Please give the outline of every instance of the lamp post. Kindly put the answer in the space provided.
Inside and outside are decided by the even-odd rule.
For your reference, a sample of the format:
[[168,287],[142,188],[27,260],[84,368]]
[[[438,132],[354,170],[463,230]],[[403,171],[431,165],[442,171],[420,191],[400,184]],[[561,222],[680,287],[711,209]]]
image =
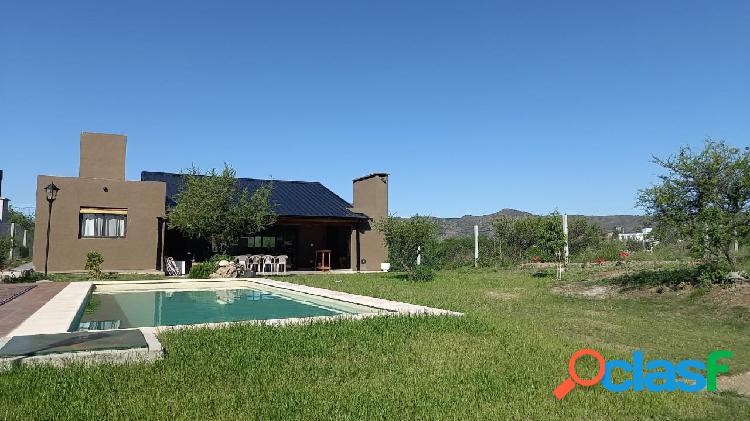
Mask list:
[[45,187],[46,195],[49,206],[48,211],[48,220],[46,236],[45,266],[44,274],[46,279],[48,274],[48,264],[50,241],[51,220],[52,204],[54,200],[55,200],[60,189],[53,183],[51,183]]

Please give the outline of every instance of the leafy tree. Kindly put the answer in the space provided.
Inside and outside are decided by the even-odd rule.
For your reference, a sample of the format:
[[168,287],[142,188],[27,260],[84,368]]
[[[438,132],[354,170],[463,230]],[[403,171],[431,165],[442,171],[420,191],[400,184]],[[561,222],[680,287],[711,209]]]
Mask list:
[[10,252],[12,246],[12,242],[10,237],[0,237],[0,269],[4,269],[9,260]]
[[203,174],[195,167],[191,168],[185,178],[184,183],[176,198],[176,204],[168,213],[170,225],[184,234],[196,238],[204,238],[210,240],[213,247],[223,253],[238,242],[240,236],[256,233],[273,224],[277,216],[270,202],[271,184],[266,184],[257,189],[250,195],[247,189],[240,189],[237,182],[235,170],[226,164],[220,174],[214,168]]
[[520,218],[512,218],[505,216],[500,216],[493,221],[493,231],[496,238],[499,243],[504,255],[515,256],[520,260],[526,257],[538,256],[544,260],[551,261],[556,259],[556,253],[561,252],[565,243],[562,227],[561,215],[554,213],[543,216],[531,216]]
[[569,219],[568,232],[568,238],[569,250],[571,254],[577,254],[589,249],[593,249],[599,246],[604,241],[604,231],[598,223],[594,222],[590,222],[586,219],[582,217],[572,217]]
[[654,218],[656,238],[671,232],[687,242],[693,254],[710,261],[725,260],[733,270],[737,267],[737,257],[733,251],[733,241],[747,236],[750,225],[750,148],[739,149],[728,145],[724,142],[707,139],[702,151],[696,153],[688,147],[682,147],[677,155],[664,159],[654,158],[654,162],[668,171],[659,177],[661,183],[639,191],[638,205]]
[[416,273],[417,265],[418,248],[421,247],[423,256],[427,257],[436,241],[437,227],[433,221],[426,217],[417,215],[410,218],[401,218],[390,216],[375,223],[376,229],[382,233],[388,250],[389,261],[395,270],[403,270],[410,274]]
[[28,231],[33,231],[35,222],[33,216],[27,215],[15,209],[11,206],[9,209],[9,222],[14,223]]

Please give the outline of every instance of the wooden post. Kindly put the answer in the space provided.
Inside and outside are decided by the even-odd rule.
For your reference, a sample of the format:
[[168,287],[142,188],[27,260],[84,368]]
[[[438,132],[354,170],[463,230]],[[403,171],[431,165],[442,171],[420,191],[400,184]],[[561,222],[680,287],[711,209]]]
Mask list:
[[417,265],[421,265],[421,246],[418,246],[418,250],[417,248],[418,253],[416,263]]

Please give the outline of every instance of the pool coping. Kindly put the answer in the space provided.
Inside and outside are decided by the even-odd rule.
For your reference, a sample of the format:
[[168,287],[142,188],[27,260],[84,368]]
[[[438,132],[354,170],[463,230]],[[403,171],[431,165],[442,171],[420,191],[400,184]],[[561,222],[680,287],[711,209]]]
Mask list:
[[244,282],[326,298],[373,308],[375,310],[386,310],[368,313],[277,319],[255,320],[134,328],[142,331],[149,348],[87,351],[24,357],[0,358],[0,372],[7,370],[16,365],[46,363],[60,367],[75,362],[86,364],[92,364],[105,362],[114,363],[145,361],[154,361],[161,358],[164,353],[163,347],[157,337],[158,333],[183,329],[220,328],[238,325],[282,326],[299,325],[345,320],[359,320],[377,317],[392,317],[406,315],[422,315],[463,316],[463,313],[407,303],[354,294],[263,278],[219,278],[211,279],[171,280],[167,279],[155,280],[83,282],[71,283],[8,335],[0,338],[0,349],[14,336],[69,332],[73,323],[83,310],[87,298],[96,285],[125,285],[199,283]]
[[20,336],[50,333],[63,333],[69,331],[73,323],[83,309],[88,296],[94,287],[94,283],[90,282],[74,282],[69,284],[7,335],[6,337]]

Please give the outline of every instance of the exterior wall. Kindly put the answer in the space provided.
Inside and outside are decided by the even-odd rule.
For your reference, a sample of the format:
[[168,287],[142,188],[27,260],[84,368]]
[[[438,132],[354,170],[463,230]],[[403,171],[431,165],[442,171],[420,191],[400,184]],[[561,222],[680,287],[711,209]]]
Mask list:
[[[164,202],[166,187],[164,183],[158,182],[125,181],[111,179],[37,176],[37,206],[33,263],[37,271],[44,271],[48,206],[44,187],[52,182],[60,188],[57,198],[53,203],[50,236],[49,271],[84,271],[86,253],[93,250],[100,252],[104,257],[103,269],[112,271],[123,270],[155,270],[157,265],[159,237],[158,219],[165,216]],[[124,208],[128,209],[126,235],[122,238],[79,238],[79,215],[81,207]]]
[[89,133],[83,132],[80,137],[80,162],[79,177],[84,178],[98,178],[114,180],[125,180],[125,169],[126,147],[127,138],[123,135],[109,134]]
[[9,205],[10,199],[0,197],[0,223],[7,223],[9,219]]
[[387,262],[387,252],[383,236],[373,226],[373,222],[388,216],[388,174],[374,174],[373,175],[354,180],[353,185],[353,204],[352,211],[367,214],[370,219],[367,223],[363,223],[353,232],[351,241],[352,269],[366,271],[381,271],[381,263]]

